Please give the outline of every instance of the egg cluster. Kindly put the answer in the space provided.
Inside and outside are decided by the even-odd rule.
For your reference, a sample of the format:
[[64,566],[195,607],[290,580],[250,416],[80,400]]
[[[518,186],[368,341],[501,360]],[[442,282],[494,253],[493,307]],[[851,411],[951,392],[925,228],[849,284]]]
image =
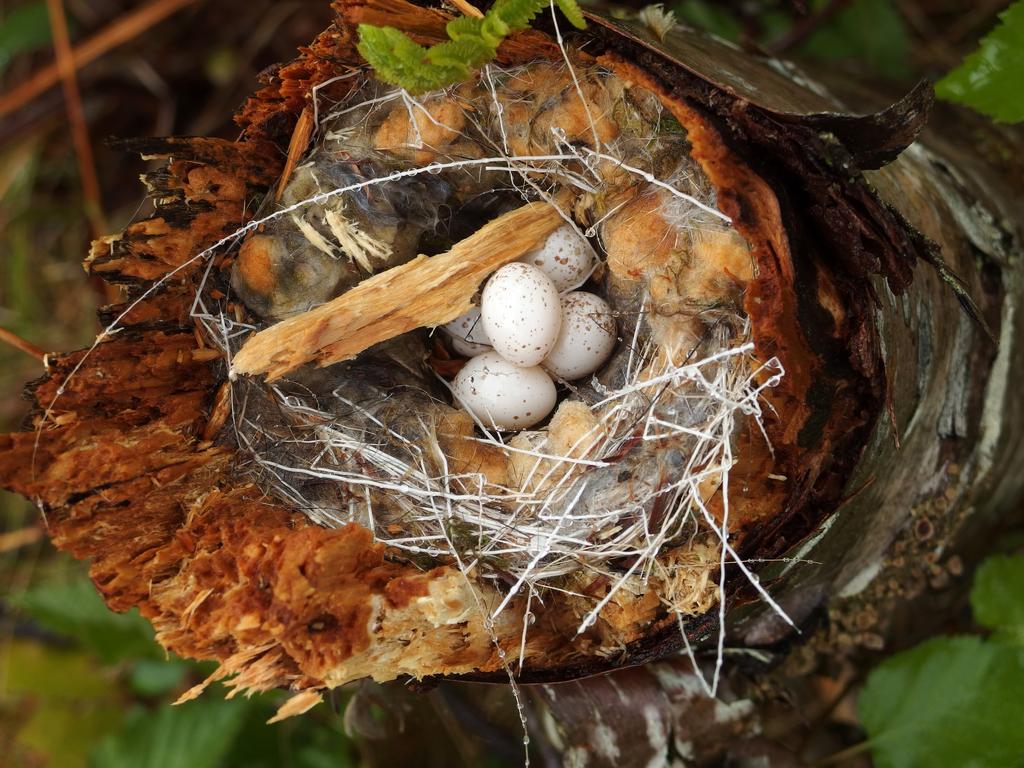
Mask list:
[[443,327],[456,352],[471,357],[452,382],[455,399],[488,427],[510,430],[529,428],[544,419],[555,407],[556,393],[553,377],[570,381],[593,374],[610,356],[616,343],[616,326],[610,307],[599,295],[575,289],[584,284],[595,268],[596,256],[590,243],[567,224],[553,232],[539,248],[495,272],[483,289],[480,308],[475,307]]

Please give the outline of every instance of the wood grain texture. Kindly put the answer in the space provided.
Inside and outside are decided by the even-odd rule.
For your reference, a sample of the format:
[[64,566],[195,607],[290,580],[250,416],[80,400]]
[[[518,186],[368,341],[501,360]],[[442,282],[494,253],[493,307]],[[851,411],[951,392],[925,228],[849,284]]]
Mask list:
[[374,275],[340,296],[313,309],[280,322],[250,337],[232,360],[231,375],[264,374],[270,382],[305,364],[311,362],[321,367],[348,360],[369,347],[415,329],[443,325],[469,310],[473,296],[488,274],[534,249],[563,222],[556,208],[546,203],[531,203],[492,220],[444,253],[431,257],[421,255],[407,263]]

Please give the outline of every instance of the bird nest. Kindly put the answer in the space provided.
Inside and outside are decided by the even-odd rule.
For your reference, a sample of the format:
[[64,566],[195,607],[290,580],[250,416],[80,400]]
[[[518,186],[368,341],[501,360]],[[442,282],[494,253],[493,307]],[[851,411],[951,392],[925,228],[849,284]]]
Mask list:
[[[427,44],[444,39],[448,13],[392,0],[338,0],[338,19],[294,62],[281,68],[240,112],[241,140],[172,139],[132,142],[141,153],[171,160],[147,175],[157,212],[93,246],[88,271],[130,287],[128,304],[104,310],[105,331],[87,351],[49,357],[47,376],[35,385],[34,431],[0,440],[0,481],[39,501],[56,544],[91,563],[94,581],[115,611],[139,606],[169,651],[220,663],[213,676],[244,692],[285,686],[297,692],[281,716],[304,712],[326,690],[360,678],[470,676],[475,679],[566,680],[663,657],[693,643],[718,647],[717,682],[727,615],[746,643],[773,643],[786,636],[786,615],[743,561],[787,561],[760,574],[798,622],[818,603],[795,599],[772,579],[793,564],[794,547],[847,498],[847,483],[885,407],[886,378],[874,316],[878,273],[898,291],[927,250],[899,218],[856,179],[830,135],[852,144],[858,163],[884,159],[893,147],[861,144],[863,122],[790,104],[788,81],[766,67],[717,84],[606,18],[562,40],[555,18],[505,39],[494,62],[460,85],[415,97],[376,80],[356,51],[357,25],[393,26]],[[514,430],[475,407],[461,384],[478,359],[449,330],[487,298],[503,268],[517,266],[561,231],[597,255],[575,285],[606,306],[613,348],[595,369],[554,382],[548,366],[552,413]],[[731,62],[729,49],[719,46],[711,60]]]
[[[376,81],[355,48],[359,24],[395,27],[428,44],[444,40],[449,13],[396,0],[336,0],[337,19],[296,61],[279,69],[237,115],[242,139],[165,139],[128,142],[144,155],[170,159],[146,175],[156,212],[95,245],[85,265],[91,274],[129,287],[128,303],[102,311],[106,329],[88,350],[47,357],[47,374],[32,386],[31,431],[0,437],[0,483],[37,501],[56,545],[91,563],[91,576],[112,610],[139,608],[169,652],[220,663],[206,683],[225,679],[235,692],[290,688],[280,718],[305,711],[330,689],[358,679],[451,676],[536,683],[569,680],[718,644],[710,692],[720,677],[726,624],[744,646],[778,646],[854,573],[867,573],[903,519],[883,511],[920,502],[895,449],[933,451],[941,400],[922,398],[912,382],[942,383],[959,356],[919,356],[922,343],[966,329],[954,312],[930,310],[908,326],[905,306],[944,307],[944,282],[959,284],[920,235],[854,171],[891,161],[916,135],[926,114],[927,94],[865,118],[835,113],[832,102],[795,86],[781,70],[682,31],[624,24],[589,12],[593,28],[561,38],[556,17],[504,39],[494,62],[458,86],[416,97]],[[553,383],[546,372],[554,412],[517,430],[488,417],[460,384],[479,358],[450,332],[488,298],[497,277],[565,231],[598,255],[576,285],[604,304],[614,349],[594,370]],[[944,210],[921,155],[871,178],[914,212]],[[974,255],[929,215],[926,224],[981,291]],[[910,278],[927,261],[940,277]],[[984,290],[989,317],[998,300]]]
[[[228,358],[233,380],[230,423],[247,472],[268,492],[327,528],[359,523],[390,548],[391,556],[423,568],[454,564],[473,586],[488,627],[512,604],[524,613],[521,660],[533,606],[554,598],[576,604],[578,634],[591,626],[609,605],[653,598],[681,618],[703,614],[720,599],[727,558],[746,568],[729,544],[729,484],[738,433],[761,429],[762,394],[785,374],[778,360],[757,357],[742,299],[755,267],[747,245],[716,206],[713,188],[691,156],[687,133],[651,91],[566,52],[563,62],[540,61],[515,67],[487,66],[475,81],[416,98],[358,71],[348,95],[337,103],[316,103],[316,144],[241,233],[249,234],[232,269],[231,287],[253,314],[240,320],[202,288],[193,312]],[[558,383],[558,405],[550,419],[520,432],[501,429],[461,401],[449,382],[466,361],[438,328],[478,302],[480,285],[498,266],[524,258],[557,228],[569,227],[600,254],[582,286],[606,299],[618,330],[615,350],[594,375]],[[593,600],[594,583],[606,585]]]

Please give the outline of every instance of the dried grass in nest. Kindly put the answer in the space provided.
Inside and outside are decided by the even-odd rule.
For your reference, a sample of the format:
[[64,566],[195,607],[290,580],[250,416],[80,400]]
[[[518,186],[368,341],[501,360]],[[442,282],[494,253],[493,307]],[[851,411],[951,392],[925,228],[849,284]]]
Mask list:
[[[367,79],[346,101],[321,110],[320,144],[292,176],[273,212],[246,227],[260,230],[235,266],[233,287],[265,321],[254,326],[205,309],[201,292],[195,313],[241,373],[270,370],[273,382],[241,377],[234,385],[231,416],[236,440],[250,458],[246,470],[266,489],[327,528],[358,522],[391,548],[393,555],[422,565],[455,564],[471,583],[489,582],[502,599],[479,604],[489,626],[512,603],[524,610],[520,665],[525,654],[531,607],[552,598],[578,606],[578,632],[644,598],[656,598],[681,618],[703,614],[721,597],[729,547],[728,486],[735,431],[748,419],[760,425],[762,392],[784,375],[778,360],[757,361],[737,287],[750,266],[745,246],[714,207],[713,192],[687,153],[685,133],[666,119],[654,96],[593,65],[539,63],[509,70],[487,67],[477,82],[418,99]],[[510,436],[489,428],[453,403],[443,379],[423,363],[436,342],[422,332],[402,334],[341,363],[301,348],[279,365],[235,357],[248,332],[285,317],[298,327],[309,308],[326,302],[323,323],[368,276],[407,264],[425,243],[439,249],[529,200],[544,201],[587,236],[598,237],[607,260],[593,277],[617,314],[621,343],[616,355],[592,381],[564,383],[567,394],[547,427]],[[416,303],[418,296],[381,294],[383,316],[392,304]],[[608,585],[596,603],[585,591],[598,581]],[[294,359],[316,359],[324,369],[295,368]]]

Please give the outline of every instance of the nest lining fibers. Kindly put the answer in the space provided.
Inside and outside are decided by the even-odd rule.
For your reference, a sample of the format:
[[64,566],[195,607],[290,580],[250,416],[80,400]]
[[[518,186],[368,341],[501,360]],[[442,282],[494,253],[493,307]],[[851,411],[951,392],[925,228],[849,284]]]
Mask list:
[[[194,313],[231,358],[249,333],[339,296],[370,275],[406,263],[418,253],[439,253],[496,217],[530,201],[547,201],[596,246],[603,259],[585,287],[604,296],[615,312],[620,342],[611,360],[589,380],[560,383],[560,405],[545,427],[513,434],[491,430],[458,406],[446,382],[459,362],[431,328],[404,334],[324,369],[302,368],[272,383],[245,377],[232,386],[232,420],[237,443],[251,459],[245,468],[263,487],[327,528],[359,522],[401,557],[423,566],[452,563],[473,580],[490,582],[504,598],[485,607],[492,621],[516,598],[543,601],[551,595],[580,602],[580,633],[622,592],[635,596],[651,592],[681,618],[709,611],[720,595],[727,553],[758,586],[729,545],[728,482],[737,431],[761,422],[761,393],[784,375],[778,360],[757,360],[742,306],[743,286],[754,270],[747,246],[715,208],[714,192],[688,153],[686,134],[650,93],[591,63],[568,63],[540,62],[512,69],[487,66],[474,82],[417,98],[367,77],[343,102],[318,109],[319,142],[262,219],[247,259],[245,245],[234,267],[231,287],[260,320],[254,325],[209,309],[201,290]],[[599,600],[583,592],[598,577],[610,585]]]

